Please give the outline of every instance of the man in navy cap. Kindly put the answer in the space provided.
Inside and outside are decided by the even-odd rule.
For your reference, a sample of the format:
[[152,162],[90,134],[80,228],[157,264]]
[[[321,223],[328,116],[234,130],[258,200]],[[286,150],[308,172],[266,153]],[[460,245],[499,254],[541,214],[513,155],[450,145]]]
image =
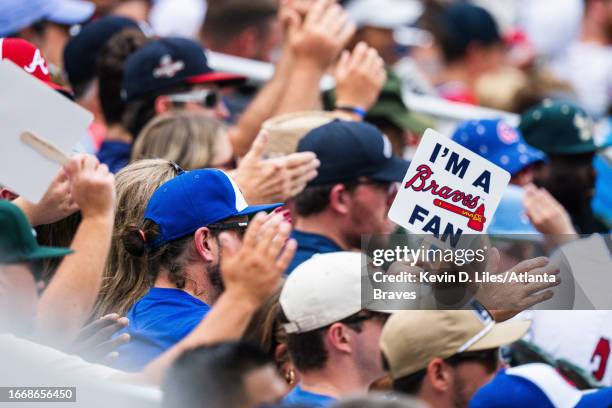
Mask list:
[[409,163],[393,155],[391,143],[378,129],[366,123],[341,121],[338,120],[310,131],[298,144],[298,151],[313,151],[321,162],[317,175],[295,199],[295,229],[291,235],[298,241],[298,248],[293,261],[288,269],[289,273],[298,265],[317,253],[325,253],[360,248],[362,234],[383,234],[392,232],[395,226],[386,216],[395,195],[395,183],[402,180],[408,168]]
[[465,2],[458,2],[447,7],[438,15],[431,19],[429,28],[441,49],[444,65],[440,74],[438,92],[441,97],[448,100],[472,104],[478,104],[478,100],[475,94],[475,86],[477,79],[486,73],[500,67],[503,63],[504,53],[503,41],[497,25],[491,14],[484,9]]
[[126,103],[123,125],[130,134],[131,141],[124,140],[104,143],[98,155],[101,161],[109,165],[112,171],[118,171],[128,163],[131,149],[131,143],[148,121],[157,115],[175,109],[183,109],[200,112],[225,120],[229,114],[223,102],[220,91],[221,87],[244,82],[244,77],[238,75],[216,72],[209,66],[204,49],[195,41],[183,38],[168,37],[152,41],[129,56],[125,63],[122,89],[123,97]]
[[[120,98],[121,79],[117,80],[118,84],[110,84],[100,77],[99,71],[109,58],[104,54],[108,54],[107,47],[118,38],[130,34],[140,40],[134,41],[132,46],[123,45],[122,52],[131,53],[136,46],[142,46],[148,39],[139,24],[128,18],[117,16],[106,16],[83,26],[79,32],[71,38],[64,50],[64,70],[74,93],[76,102],[94,114],[95,121],[89,129],[94,147],[91,152],[97,151],[108,138],[108,145],[103,147],[107,154],[112,154],[114,147],[123,148],[123,143],[117,144],[113,142],[120,138],[120,127],[114,126],[116,121],[113,117],[117,111],[121,111],[124,107],[122,103],[116,103]],[[111,160],[107,160],[103,154],[97,157],[114,172],[116,171]],[[117,55],[113,55],[115,64],[119,65],[123,73],[123,64],[128,55],[122,58]],[[108,98],[114,94],[118,95],[114,98]],[[109,115],[109,109],[113,112]]]
[[133,20],[124,17],[116,16],[107,16],[83,26],[79,32],[70,39],[63,52],[64,67],[66,72],[67,77],[73,89],[77,100],[82,99],[86,94],[91,92],[91,88],[95,81],[96,77],[96,60],[100,52],[106,43],[114,36],[124,30],[130,28],[140,30],[139,25]]
[[[120,349],[116,367],[128,371],[139,371],[159,355],[190,333],[210,310],[224,289],[220,268],[222,250],[242,246],[242,236],[249,222],[248,216],[260,211],[268,211],[282,205],[282,203],[254,206],[248,206],[237,186],[224,172],[214,169],[202,169],[182,173],[159,187],[149,201],[142,224],[126,231],[122,238],[126,249],[132,256],[147,256],[149,274],[155,285],[127,313],[131,325],[124,331],[130,334],[131,342]],[[271,231],[284,222],[281,214],[270,219],[267,230]],[[290,227],[287,223],[282,227],[288,234]]]

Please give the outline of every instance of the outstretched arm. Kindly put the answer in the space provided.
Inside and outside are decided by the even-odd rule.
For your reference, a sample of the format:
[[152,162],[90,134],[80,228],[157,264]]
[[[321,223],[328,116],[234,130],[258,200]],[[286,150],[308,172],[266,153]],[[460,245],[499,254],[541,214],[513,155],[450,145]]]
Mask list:
[[37,306],[36,337],[46,343],[60,347],[66,347],[75,339],[81,327],[89,316],[100,287],[103,269],[110,246],[113,225],[115,189],[113,176],[105,165],[101,165],[93,155],[79,155],[71,159],[65,170],[70,180],[72,198],[81,210],[82,219],[71,245],[75,254],[68,255],[61,263],[41,297]]

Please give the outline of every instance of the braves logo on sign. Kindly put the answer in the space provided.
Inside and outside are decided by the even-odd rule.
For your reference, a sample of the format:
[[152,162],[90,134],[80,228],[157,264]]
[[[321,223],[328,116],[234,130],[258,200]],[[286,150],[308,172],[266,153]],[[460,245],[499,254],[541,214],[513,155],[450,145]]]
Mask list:
[[154,78],[162,78],[160,77],[172,78],[180,71],[184,68],[184,61],[172,61],[172,57],[169,55],[164,55],[160,60],[160,65],[154,69],[153,74]]
[[44,75],[48,75],[49,71],[46,65],[46,63],[40,52],[37,48],[29,65],[22,67],[25,71],[31,74],[34,74],[37,68],[40,68]]
[[507,144],[512,144],[518,142],[519,138],[518,134],[515,129],[510,126],[502,121],[500,121],[497,126],[497,132],[500,140]]
[[[389,213],[389,218],[411,232],[418,234],[427,233],[456,247],[463,233],[484,233],[510,178],[509,173],[444,136],[428,129],[423,137]],[[517,136],[508,132],[504,137],[508,140]]]

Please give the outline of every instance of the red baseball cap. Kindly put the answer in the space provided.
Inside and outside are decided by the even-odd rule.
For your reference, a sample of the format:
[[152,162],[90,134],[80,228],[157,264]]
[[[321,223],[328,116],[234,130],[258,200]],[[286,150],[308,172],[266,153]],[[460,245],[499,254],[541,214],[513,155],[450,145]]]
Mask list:
[[0,38],[0,60],[8,59],[13,62],[25,71],[43,82],[52,88],[61,92],[70,94],[71,93],[59,85],[54,83],[51,79],[46,61],[43,57],[39,49],[27,41],[19,38]]

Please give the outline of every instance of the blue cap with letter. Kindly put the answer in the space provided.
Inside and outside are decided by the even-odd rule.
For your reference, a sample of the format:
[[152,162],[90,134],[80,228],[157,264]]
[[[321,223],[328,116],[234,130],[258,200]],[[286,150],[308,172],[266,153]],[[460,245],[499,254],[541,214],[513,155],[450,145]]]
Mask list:
[[546,156],[543,152],[530,146],[526,143],[519,130],[500,119],[483,119],[464,122],[459,125],[452,136],[452,140],[458,143],[509,172],[513,176],[531,164],[545,160]]
[[283,205],[283,203],[249,206],[234,181],[223,171],[215,169],[201,169],[183,172],[174,178],[161,185],[153,194],[147,205],[144,218],[154,222],[160,227],[160,234],[154,241],[149,243],[149,248],[154,249],[166,243],[190,234],[202,227],[233,217],[250,215],[260,211],[269,211]]

